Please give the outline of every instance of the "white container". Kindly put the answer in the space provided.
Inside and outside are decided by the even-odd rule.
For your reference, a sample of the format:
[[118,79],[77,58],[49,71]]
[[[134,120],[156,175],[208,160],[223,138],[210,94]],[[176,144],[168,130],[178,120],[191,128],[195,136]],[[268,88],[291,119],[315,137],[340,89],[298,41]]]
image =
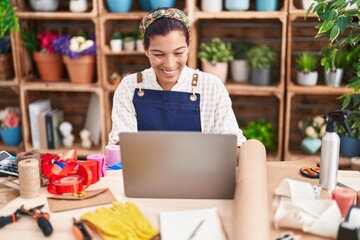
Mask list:
[[59,0],[30,0],[30,4],[31,8],[35,11],[50,12],[55,11],[58,9],[59,5]]
[[202,0],[201,3],[201,7],[202,11],[209,12],[218,12],[222,11],[223,7],[223,1],[221,0]]
[[314,0],[302,0],[302,5],[303,9],[307,11],[310,7],[312,3],[316,3],[315,2]]
[[142,42],[144,42],[140,39],[137,39],[136,42],[136,50],[139,51],[143,52],[144,50],[144,49]]
[[308,73],[306,73],[298,71],[297,74],[297,81],[299,85],[306,86],[313,86],[317,84],[318,76],[318,72],[316,71]]
[[231,61],[230,65],[232,80],[236,82],[244,82],[248,81],[249,77],[249,67],[247,61],[240,59],[236,59],[232,61]]
[[112,51],[115,52],[120,52],[122,49],[122,39],[111,39],[110,42],[110,46]]
[[325,72],[325,81],[328,86],[339,87],[341,84],[343,76],[344,69],[337,68],[335,72],[329,71],[330,72]]
[[135,41],[124,41],[123,44],[124,50],[129,51],[134,51],[135,49]]
[[88,3],[87,0],[70,0],[69,8],[71,12],[83,12],[87,11],[88,7]]

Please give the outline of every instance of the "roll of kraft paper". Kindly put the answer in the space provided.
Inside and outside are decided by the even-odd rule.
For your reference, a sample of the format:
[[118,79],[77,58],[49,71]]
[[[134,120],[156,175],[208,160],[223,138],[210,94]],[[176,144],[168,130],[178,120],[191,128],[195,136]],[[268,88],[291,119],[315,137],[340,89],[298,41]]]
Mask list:
[[107,145],[106,148],[106,162],[108,166],[113,166],[121,162],[120,150],[120,146],[118,145]]
[[101,153],[96,153],[87,156],[87,160],[94,160],[99,162],[99,175],[100,177],[104,177],[106,174],[106,164],[105,155]]
[[332,199],[334,199],[337,203],[341,212],[343,218],[345,218],[351,206],[354,205],[357,197],[357,193],[355,191],[348,188],[337,188],[332,191]]
[[19,174],[20,196],[23,198],[28,199],[38,197],[40,194],[40,188],[41,188],[40,184],[39,163],[40,162],[36,159],[31,158],[29,159],[23,160],[19,162],[18,167]]
[[259,140],[247,140],[241,147],[240,159],[238,167],[237,178],[234,202],[234,208],[233,235],[231,239],[245,239],[249,240],[270,239],[269,211],[268,206],[267,172],[266,157],[266,151],[264,146]]

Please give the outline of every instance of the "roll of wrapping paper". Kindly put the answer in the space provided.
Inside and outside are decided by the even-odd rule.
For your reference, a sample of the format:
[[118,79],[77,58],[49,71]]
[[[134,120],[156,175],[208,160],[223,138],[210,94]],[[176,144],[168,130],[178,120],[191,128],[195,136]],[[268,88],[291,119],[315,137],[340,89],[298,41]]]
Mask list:
[[120,150],[120,146],[118,145],[107,145],[106,148],[106,162],[108,166],[113,166],[121,162]]
[[86,160],[88,161],[79,162],[77,173],[78,174],[84,177],[84,182],[83,180],[84,185],[90,185],[95,183],[99,181],[100,176],[99,175],[99,162],[94,160]]
[[96,153],[87,156],[87,160],[94,160],[99,162],[99,176],[102,177],[106,175],[106,162],[105,155],[101,153]]
[[233,233],[232,239],[245,239],[249,240],[270,239],[269,211],[268,206],[267,172],[266,157],[266,152],[265,148],[261,142],[257,140],[246,140],[241,148],[240,157],[238,166],[236,188],[234,202],[234,210]]
[[343,218],[345,218],[351,206],[354,205],[357,197],[357,193],[355,191],[348,188],[344,188],[340,187],[341,188],[337,188],[332,191],[332,199],[333,199],[337,202],[337,206],[338,205]]
[[34,159],[30,158],[30,159],[23,160],[19,162],[18,167],[19,174],[20,196],[23,198],[28,199],[38,197],[40,194],[40,188],[41,188],[40,184],[39,163],[38,159]]

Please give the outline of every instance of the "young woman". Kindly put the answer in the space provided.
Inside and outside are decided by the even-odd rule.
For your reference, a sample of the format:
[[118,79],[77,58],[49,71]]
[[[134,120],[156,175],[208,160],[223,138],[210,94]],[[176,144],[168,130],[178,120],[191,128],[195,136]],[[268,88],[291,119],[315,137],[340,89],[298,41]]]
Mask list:
[[187,67],[190,39],[188,18],[181,10],[173,8],[161,8],[150,13],[140,22],[140,30],[144,37],[143,45],[151,67],[139,73],[126,76],[119,85],[114,94],[112,114],[112,129],[109,135],[109,144],[116,144],[120,141],[119,132],[130,132],[146,130],[191,131],[197,131],[205,133],[214,133],[233,134],[237,136],[237,143],[239,147],[246,139],[239,128],[233,111],[230,97],[223,83],[216,76]]

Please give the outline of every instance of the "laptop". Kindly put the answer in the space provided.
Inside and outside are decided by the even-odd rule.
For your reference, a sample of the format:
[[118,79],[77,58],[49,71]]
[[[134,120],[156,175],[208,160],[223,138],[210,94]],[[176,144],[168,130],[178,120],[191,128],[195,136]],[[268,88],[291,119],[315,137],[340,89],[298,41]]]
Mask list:
[[199,199],[233,199],[235,190],[236,180],[236,166],[237,162],[236,155],[236,136],[228,134],[205,134],[198,132],[178,132],[156,131],[142,131],[144,132],[120,133],[120,140],[121,158],[123,169],[123,178],[125,195],[128,197],[139,198],[176,198]]

